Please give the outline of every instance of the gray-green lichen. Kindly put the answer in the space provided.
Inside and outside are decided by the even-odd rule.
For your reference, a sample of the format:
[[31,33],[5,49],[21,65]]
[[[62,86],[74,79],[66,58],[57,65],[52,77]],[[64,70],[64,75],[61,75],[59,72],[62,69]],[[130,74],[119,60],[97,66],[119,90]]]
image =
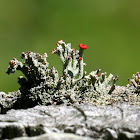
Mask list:
[[83,61],[83,51],[88,47],[85,45],[79,43],[79,50],[71,49],[70,43],[66,44],[63,40],[57,41],[57,48],[52,50],[51,54],[55,53],[59,56],[62,62],[63,66],[63,75],[61,76],[58,75],[58,71],[54,67],[48,68],[49,64],[47,61],[47,57],[48,57],[46,53],[42,55],[34,52],[23,52],[21,56],[23,62],[19,61],[15,58],[9,62],[10,66],[8,68],[7,74],[13,73],[17,70],[19,70],[26,76],[24,77],[22,76],[18,77],[18,82],[21,86],[19,90],[20,90],[21,94],[19,101],[27,105],[32,106],[39,104],[47,105],[52,104],[60,104],[65,103],[69,104],[76,103],[91,103],[104,104],[108,104],[112,97],[111,93],[115,90],[115,84],[119,77],[114,77],[111,73],[108,77],[105,73],[100,73],[101,70],[92,71],[88,76],[84,70],[85,63]]
[[128,78],[129,84],[125,87],[127,87],[126,93],[127,93],[129,97],[128,97],[130,102],[132,102],[134,104],[139,104],[140,106],[140,75],[138,71],[137,73],[132,75],[132,79]]
[[140,75],[138,71],[135,75],[134,73],[132,77],[133,79],[128,78],[129,84],[128,86],[131,86],[129,87],[134,88],[135,92],[140,92]]
[[[75,51],[74,47],[72,50],[71,45],[70,43],[66,44],[63,40],[61,40],[56,43],[57,44],[57,48],[52,50],[51,54],[58,54],[61,61],[62,61],[63,65],[63,75],[69,75],[71,77],[72,83],[71,81],[72,86],[74,85],[83,78],[84,72],[84,67],[85,63],[83,61],[83,52],[86,48],[87,50],[87,46],[82,44],[79,44],[79,47],[80,49],[76,51]],[[74,77],[78,76],[78,78],[77,79]]]

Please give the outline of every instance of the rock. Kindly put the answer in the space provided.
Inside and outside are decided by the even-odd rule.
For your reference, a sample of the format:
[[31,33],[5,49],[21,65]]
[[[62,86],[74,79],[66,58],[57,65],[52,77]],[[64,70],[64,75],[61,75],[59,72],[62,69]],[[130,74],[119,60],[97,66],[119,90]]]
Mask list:
[[[14,92],[10,92],[7,94],[3,92],[0,92],[0,114],[5,114],[8,110],[13,109],[24,109],[31,108],[37,105],[57,105],[64,104],[71,105],[79,103],[77,104],[86,104],[90,103],[94,105],[111,105],[119,103],[124,103],[126,102],[132,105],[140,105],[140,95],[139,93],[135,93],[135,89],[130,86],[124,87],[126,86],[116,86],[116,88],[112,93],[111,95],[108,94],[98,93],[98,97],[94,92],[90,92],[84,93],[78,91],[75,93],[77,91],[72,90],[62,90],[62,92],[57,92],[54,94],[43,92],[43,94],[39,92],[35,92],[32,94],[29,92],[22,93],[20,90]],[[36,96],[41,97],[41,100],[37,98],[36,97]],[[108,91],[109,89],[107,88],[106,90]],[[64,99],[65,101],[63,102],[62,100]]]
[[91,104],[84,105],[80,104],[71,106],[61,105],[39,106],[35,106],[34,108],[22,109],[16,109],[18,110],[13,109],[9,110],[6,114],[0,114],[0,139],[7,139],[24,140],[28,139],[35,140],[61,140],[65,139],[70,140],[88,140],[92,139],[111,140],[115,140],[119,139],[121,140],[125,139],[138,140],[140,139],[140,106],[136,105],[131,105],[125,103],[121,104],[117,104],[105,106],[101,105],[97,107]]
[[[38,136],[37,136],[30,138],[30,140],[94,140],[92,138],[84,137],[72,134],[68,133],[57,133],[53,132],[51,133],[45,134]],[[29,138],[30,137],[21,137],[23,138],[19,137],[21,138],[16,138],[12,140],[29,140]]]

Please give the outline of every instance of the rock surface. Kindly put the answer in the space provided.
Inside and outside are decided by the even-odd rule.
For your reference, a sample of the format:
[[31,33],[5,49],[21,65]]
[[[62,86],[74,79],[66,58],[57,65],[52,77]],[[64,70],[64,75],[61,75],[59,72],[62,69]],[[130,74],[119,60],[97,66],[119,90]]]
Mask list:
[[35,106],[34,108],[22,109],[16,109],[18,110],[13,109],[9,110],[6,114],[0,114],[0,139],[4,139],[27,140],[29,139],[34,140],[74,140],[88,140],[92,139],[109,140],[134,140],[140,140],[140,106],[136,105],[131,105],[124,103],[122,104],[117,104],[105,106],[95,106],[90,104],[86,105],[75,105],[71,106],[61,105],[39,106]]

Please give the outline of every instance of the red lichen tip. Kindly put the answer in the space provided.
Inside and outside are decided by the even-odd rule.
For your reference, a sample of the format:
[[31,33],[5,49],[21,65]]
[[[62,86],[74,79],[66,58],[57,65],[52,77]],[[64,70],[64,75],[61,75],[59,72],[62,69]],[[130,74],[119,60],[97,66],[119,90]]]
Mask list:
[[57,46],[59,44],[63,44],[63,40],[62,39],[58,41],[57,42]]
[[80,43],[79,46],[81,49],[87,49],[87,46]]
[[51,52],[52,55],[54,50],[55,50],[54,48]]
[[76,53],[74,48],[72,48],[73,53]]
[[82,57],[79,57],[80,60],[82,60]]
[[71,55],[68,56],[71,58]]
[[15,66],[17,64],[12,60],[10,60],[9,63],[11,66]]
[[98,76],[101,76],[101,73],[99,73]]

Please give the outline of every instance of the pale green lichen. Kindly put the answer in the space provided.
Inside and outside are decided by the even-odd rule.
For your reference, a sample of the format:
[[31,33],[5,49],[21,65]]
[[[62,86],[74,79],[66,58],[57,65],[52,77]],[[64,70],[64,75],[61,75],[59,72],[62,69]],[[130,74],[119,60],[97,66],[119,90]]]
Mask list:
[[32,105],[41,104],[45,105],[52,104],[58,104],[65,103],[69,104],[76,103],[88,103],[107,104],[107,100],[111,100],[111,94],[115,88],[115,84],[118,78],[117,75],[115,78],[111,73],[108,77],[105,73],[100,73],[100,69],[92,72],[87,76],[84,68],[85,63],[83,61],[83,52],[88,46],[81,44],[79,45],[80,49],[76,51],[72,49],[70,43],[66,44],[63,40],[57,41],[57,49],[53,49],[52,54],[54,53],[58,54],[63,64],[63,75],[59,77],[58,72],[54,67],[48,68],[49,64],[46,59],[47,55],[46,53],[42,55],[34,52],[23,52],[21,58],[25,61],[21,62],[15,58],[9,62],[10,65],[7,72],[8,74],[13,73],[17,70],[21,70],[25,77],[21,76],[18,79],[18,83],[20,84],[21,100],[19,100],[25,104],[34,104]]
[[[80,49],[76,51],[75,51],[74,47],[72,50],[71,45],[70,43],[66,44],[63,40],[61,40],[57,42],[57,48],[52,50],[51,54],[58,54],[63,64],[63,75],[65,75],[69,74],[69,77],[70,75],[72,81],[72,85],[73,85],[82,79],[84,74],[84,65],[85,63],[83,61],[83,53],[84,49],[88,48],[87,47],[86,45],[80,44],[79,45]],[[79,77],[77,79],[75,78],[78,74]]]
[[139,94],[140,92],[140,75],[138,71],[135,75],[134,73],[132,77],[133,79],[128,78],[129,84],[127,86],[131,91],[133,93]]
[[140,75],[138,71],[135,75],[134,73],[132,77],[133,79],[128,78],[129,83],[130,85],[135,87],[135,88],[139,90],[140,88]]

